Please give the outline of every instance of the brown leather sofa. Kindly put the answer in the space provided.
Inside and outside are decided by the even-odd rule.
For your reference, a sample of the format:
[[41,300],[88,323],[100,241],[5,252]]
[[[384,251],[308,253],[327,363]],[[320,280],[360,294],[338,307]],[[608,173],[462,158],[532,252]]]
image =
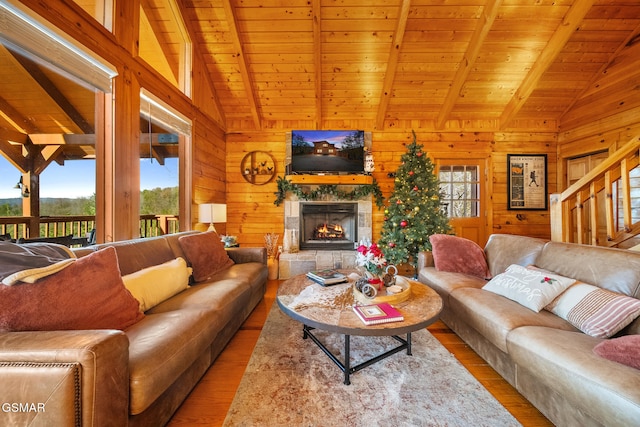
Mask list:
[[[419,257],[419,280],[436,290],[443,298],[444,306],[441,318],[451,328],[501,375],[557,426],[627,426],[640,424],[640,370],[602,358],[593,352],[593,348],[605,339],[595,338],[580,331],[563,319],[546,310],[537,313],[509,299],[482,289],[487,280],[466,274],[435,270],[432,252],[422,252]],[[624,250],[554,242],[520,236],[497,234],[490,237],[484,249],[490,271],[494,275],[501,273],[511,264],[532,265],[603,288],[638,298],[640,294],[640,253]],[[636,319],[619,334],[640,334],[640,319]]]
[[[205,282],[195,284],[147,311],[144,319],[124,331],[106,330],[32,332],[0,332],[0,401],[0,425],[113,426],[139,425],[156,426],[165,425],[264,295],[267,279],[266,248],[232,248],[227,253],[236,263]],[[77,250],[79,256],[106,246],[115,246],[122,275],[172,260],[179,256],[186,258],[178,241],[179,236],[192,232],[103,244]]]

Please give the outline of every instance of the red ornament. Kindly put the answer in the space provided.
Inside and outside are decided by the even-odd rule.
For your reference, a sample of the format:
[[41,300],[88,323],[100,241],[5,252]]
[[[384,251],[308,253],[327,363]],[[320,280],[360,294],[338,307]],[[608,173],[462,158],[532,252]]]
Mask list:
[[388,245],[390,248],[394,248],[396,246],[394,242],[389,242]]
[[414,174],[414,171],[410,171],[407,173],[411,176],[415,175]]
[[396,203],[398,205],[402,204],[402,201],[401,200],[397,200]]
[[400,223],[401,227],[403,227],[403,228],[407,226],[408,224],[409,223],[405,220],[402,220]]
[[417,152],[416,155],[417,157],[421,157],[423,154],[423,152]]
[[419,190],[418,186],[414,186],[413,191],[417,191],[415,192],[419,191]]

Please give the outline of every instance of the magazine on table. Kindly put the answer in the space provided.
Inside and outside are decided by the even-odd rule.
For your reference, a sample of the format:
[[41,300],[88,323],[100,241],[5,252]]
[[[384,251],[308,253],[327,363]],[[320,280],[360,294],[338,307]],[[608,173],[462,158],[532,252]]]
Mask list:
[[386,323],[404,321],[404,316],[390,304],[386,302],[361,306],[355,305],[354,304],[353,309],[356,314],[362,320],[365,325],[370,325]]
[[321,270],[311,271],[307,273],[307,277],[324,286],[335,284],[347,282],[347,278],[348,277],[336,270],[330,269]]

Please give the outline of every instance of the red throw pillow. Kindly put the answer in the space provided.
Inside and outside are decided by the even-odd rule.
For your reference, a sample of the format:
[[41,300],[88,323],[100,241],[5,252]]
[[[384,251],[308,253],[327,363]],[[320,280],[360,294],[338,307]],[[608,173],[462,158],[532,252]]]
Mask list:
[[230,259],[219,236],[215,231],[187,235],[179,237],[179,243],[193,270],[193,277],[196,282],[200,282],[208,279],[218,272],[224,270],[235,263]]
[[610,339],[602,342],[595,346],[593,350],[595,354],[606,359],[632,367],[640,370],[640,335],[628,335],[617,338]]
[[491,276],[484,251],[478,244],[470,240],[452,235],[440,234],[435,234],[430,237],[435,268],[440,271],[445,271],[462,273],[476,276],[485,279],[490,279]]
[[24,283],[11,286],[0,286],[0,330],[5,331],[115,329],[123,330],[142,319],[145,315],[139,311],[139,303],[126,289],[121,277],[115,249],[108,247],[80,258],[59,272],[30,284]]

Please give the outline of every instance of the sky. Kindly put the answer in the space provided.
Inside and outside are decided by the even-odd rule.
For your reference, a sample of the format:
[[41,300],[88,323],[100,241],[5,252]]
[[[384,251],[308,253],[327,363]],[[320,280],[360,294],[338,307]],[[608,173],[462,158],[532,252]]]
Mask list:
[[[40,198],[68,198],[89,197],[95,193],[95,160],[67,160],[62,167],[55,162],[51,163],[40,176]],[[141,159],[141,189],[147,189],[173,187],[178,186],[178,158],[166,158],[165,165],[161,165],[154,159],[152,163],[149,159]],[[10,163],[4,157],[0,156],[0,199],[20,197],[20,191],[14,188],[21,175],[19,171]]]

